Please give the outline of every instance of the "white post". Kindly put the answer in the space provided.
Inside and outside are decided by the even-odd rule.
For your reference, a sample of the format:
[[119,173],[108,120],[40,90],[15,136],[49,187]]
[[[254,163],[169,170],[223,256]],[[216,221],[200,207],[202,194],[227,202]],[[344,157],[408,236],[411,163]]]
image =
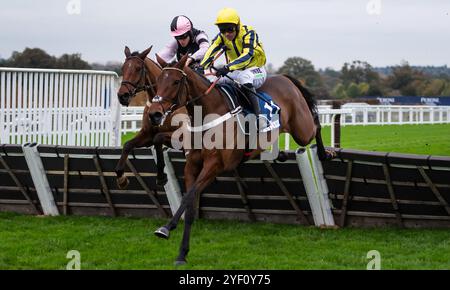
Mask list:
[[121,144],[121,106],[116,96],[118,78],[111,78],[111,89],[110,93],[111,111],[111,119],[112,131],[110,137],[110,146],[120,146]]
[[284,134],[285,138],[285,144],[284,148],[286,152],[287,151],[290,149],[290,135],[287,133]]
[[368,110],[367,108],[363,108],[363,123],[364,127],[366,125],[368,125]]
[[[323,177],[323,168],[317,168],[320,162],[315,160],[316,152],[309,149],[299,148],[296,153],[297,162],[299,167],[303,182],[310,206],[314,221],[316,226],[335,226],[335,225],[328,198],[328,190],[325,179]],[[308,150],[311,157],[311,162],[308,154]]]
[[388,113],[388,123],[391,124],[392,124],[393,120],[392,122],[392,114],[393,108],[389,108]]
[[5,80],[6,72],[0,72],[0,126],[1,131],[0,136],[0,143],[1,143],[5,144],[10,143],[9,136],[9,135],[11,131],[9,123],[10,110],[9,109],[11,108],[6,108],[6,102],[5,104],[6,99],[3,95],[3,91],[4,92],[6,88],[5,87],[6,82]]
[[331,203],[328,195],[329,191],[326,180],[324,176],[324,172],[322,164],[318,158],[317,151],[317,146],[313,145],[310,150],[311,160],[312,167],[319,182],[318,181],[319,192],[318,190],[323,217],[324,215],[325,225],[330,226],[335,226],[333,214],[331,208]]
[[[167,149],[163,153],[165,165],[164,171],[167,176],[168,180],[164,187],[171,210],[172,214],[174,215],[180,206],[182,198],[181,190],[171,161],[168,155]],[[154,147],[152,147],[152,153],[154,157],[155,162],[157,162],[157,158],[156,151]],[[182,217],[184,217],[184,213]]]
[[60,215],[54,199],[52,192],[50,188],[44,168],[39,153],[37,150],[36,142],[31,144],[28,143],[22,146],[24,155],[26,161],[40,202],[42,208],[45,215],[50,215],[55,216]]
[[[330,147],[335,147],[335,127],[334,125],[335,119],[337,115],[338,114],[332,114],[331,121],[331,134]],[[345,119],[345,116],[344,117]]]

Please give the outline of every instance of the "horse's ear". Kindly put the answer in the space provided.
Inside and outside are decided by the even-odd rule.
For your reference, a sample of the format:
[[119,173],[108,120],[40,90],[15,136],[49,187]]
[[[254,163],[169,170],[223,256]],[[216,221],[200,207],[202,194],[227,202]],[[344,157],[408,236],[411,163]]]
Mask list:
[[145,59],[151,50],[152,48],[152,46],[151,46],[139,54],[139,56],[141,59]]
[[176,65],[177,68],[182,69],[183,69],[188,58],[188,54],[185,54]]
[[164,68],[165,67],[168,65],[158,54],[154,54],[156,55],[156,59],[160,66]]
[[125,48],[124,52],[127,58],[131,56],[131,53],[129,48],[127,47],[129,46],[125,46]]

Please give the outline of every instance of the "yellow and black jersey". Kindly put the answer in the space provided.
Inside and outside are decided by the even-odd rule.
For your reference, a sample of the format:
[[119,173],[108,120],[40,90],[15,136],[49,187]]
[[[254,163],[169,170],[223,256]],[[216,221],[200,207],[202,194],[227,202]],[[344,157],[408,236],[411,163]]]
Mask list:
[[265,65],[266,61],[266,56],[262,44],[259,40],[258,35],[251,26],[241,25],[239,32],[233,41],[230,41],[225,37],[219,33],[213,40],[201,63],[204,68],[208,68],[217,53],[218,53],[224,44],[227,48],[226,55],[228,63],[227,65],[231,71],[236,70],[245,69],[251,67],[261,67]]

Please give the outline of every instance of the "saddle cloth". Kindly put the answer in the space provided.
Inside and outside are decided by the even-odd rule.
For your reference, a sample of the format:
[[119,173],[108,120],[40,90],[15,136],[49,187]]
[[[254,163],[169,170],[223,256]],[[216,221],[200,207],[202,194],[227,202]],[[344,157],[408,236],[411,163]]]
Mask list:
[[[275,103],[270,95],[264,92],[258,91],[258,98],[260,109],[260,116],[259,114],[260,125],[259,132],[268,132],[274,129],[279,128],[280,124],[279,117],[280,111],[280,107]],[[242,113],[246,116],[254,113],[250,102],[242,91],[234,85],[228,84],[223,84],[219,86],[226,96],[227,96],[229,104],[232,110],[236,109],[239,105],[243,108]],[[248,134],[248,128],[244,128],[243,126],[240,126],[244,133]]]

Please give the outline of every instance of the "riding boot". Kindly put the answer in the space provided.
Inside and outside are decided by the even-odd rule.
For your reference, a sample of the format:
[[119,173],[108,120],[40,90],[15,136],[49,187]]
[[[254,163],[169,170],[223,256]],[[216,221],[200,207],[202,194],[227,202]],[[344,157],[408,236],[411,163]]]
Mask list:
[[250,101],[256,118],[257,129],[259,130],[259,119],[260,111],[259,102],[258,98],[256,94],[256,90],[253,85],[254,84],[248,83],[243,85],[247,88],[244,90],[246,95]]

